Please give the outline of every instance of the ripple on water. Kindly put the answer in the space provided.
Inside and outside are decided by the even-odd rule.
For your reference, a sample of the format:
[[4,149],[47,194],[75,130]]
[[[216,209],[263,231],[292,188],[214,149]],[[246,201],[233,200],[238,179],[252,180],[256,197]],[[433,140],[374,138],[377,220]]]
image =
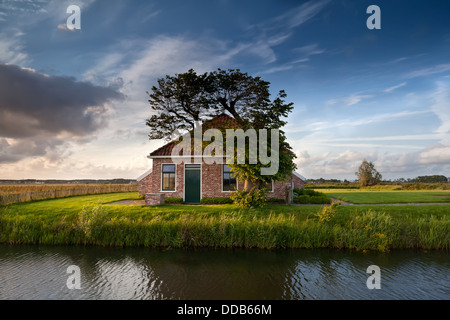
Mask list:
[[[146,299],[357,299],[450,299],[450,275],[449,254],[445,252],[431,252],[399,251],[386,254],[365,254],[346,251],[316,250],[267,251],[261,250],[175,250],[165,251],[140,248],[126,249],[58,247],[0,246],[0,299],[125,299],[129,300]],[[367,267],[374,264],[381,268],[381,290],[369,290],[365,284],[369,276],[366,272]],[[81,290],[69,290],[65,284],[68,278],[67,267],[75,264],[81,268]]]

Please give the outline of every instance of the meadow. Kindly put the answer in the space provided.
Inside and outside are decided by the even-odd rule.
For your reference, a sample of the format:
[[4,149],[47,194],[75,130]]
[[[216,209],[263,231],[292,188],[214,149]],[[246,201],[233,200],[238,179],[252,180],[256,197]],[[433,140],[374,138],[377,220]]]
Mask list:
[[401,206],[328,206],[268,205],[261,209],[241,209],[232,204],[212,205],[174,205],[168,204],[154,207],[118,205],[109,204],[116,201],[139,198],[136,192],[71,197],[0,206],[0,243],[15,244],[70,245],[135,246],[175,248],[207,247],[282,248],[329,248],[388,251],[398,249],[425,249],[448,250],[450,246],[449,232],[450,226],[449,207],[445,205]]
[[379,190],[375,189],[318,189],[322,192],[331,197],[347,202],[355,204],[383,204],[406,203],[450,203],[450,191],[432,190],[405,191],[395,190],[389,190],[383,189]]
[[44,184],[42,185],[0,185],[0,205],[4,205],[8,204],[38,200],[61,198],[72,196],[121,192],[138,191],[138,184]]

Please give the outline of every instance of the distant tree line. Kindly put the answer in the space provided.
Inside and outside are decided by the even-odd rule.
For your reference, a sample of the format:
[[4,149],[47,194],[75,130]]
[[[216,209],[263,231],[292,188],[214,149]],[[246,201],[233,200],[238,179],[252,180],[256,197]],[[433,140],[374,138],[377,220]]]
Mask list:
[[[450,177],[446,177],[443,175],[430,175],[428,176],[419,176],[415,178],[400,178],[394,179],[382,180],[381,183],[420,183],[418,182],[425,183],[445,183],[450,182]],[[350,181],[346,179],[343,180],[339,179],[328,179],[321,178],[317,179],[306,179],[306,183],[320,184],[329,183],[342,183],[347,184],[357,182],[357,180]]]
[[409,178],[405,179],[406,178],[401,178],[393,180],[393,182],[404,183],[443,183],[450,182],[450,177],[447,177],[443,175],[430,175],[428,176],[419,176],[413,179]]
[[349,181],[346,179],[342,180],[338,179],[325,179],[321,177],[322,178],[316,179],[306,179],[305,183],[315,183],[319,184],[328,183],[347,183],[354,182],[357,180]]

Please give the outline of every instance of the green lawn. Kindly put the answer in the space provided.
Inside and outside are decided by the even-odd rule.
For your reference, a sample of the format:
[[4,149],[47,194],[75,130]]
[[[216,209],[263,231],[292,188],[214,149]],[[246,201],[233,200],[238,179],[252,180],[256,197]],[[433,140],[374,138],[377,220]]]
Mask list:
[[380,204],[403,203],[450,203],[450,191],[373,191],[368,191],[364,189],[359,190],[345,189],[321,189],[320,191],[334,198],[344,201],[356,204]]
[[22,244],[123,246],[172,247],[249,247],[270,248],[348,248],[360,250],[384,250],[404,248],[450,249],[449,233],[450,225],[449,207],[428,205],[420,206],[342,206],[335,208],[318,206],[268,205],[262,209],[241,209],[233,205],[165,205],[154,207],[118,205],[105,205],[110,202],[128,199],[138,199],[138,194],[133,192],[87,196],[82,196],[23,203],[0,207],[0,243]]

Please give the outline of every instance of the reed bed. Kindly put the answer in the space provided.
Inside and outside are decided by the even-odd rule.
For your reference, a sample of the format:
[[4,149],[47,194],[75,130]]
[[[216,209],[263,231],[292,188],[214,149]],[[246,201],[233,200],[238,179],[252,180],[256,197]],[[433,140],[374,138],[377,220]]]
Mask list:
[[43,200],[75,196],[97,194],[138,191],[138,184],[91,184],[69,185],[60,184],[58,185],[0,185],[0,205],[6,205],[16,203],[26,202],[38,200]]
[[[267,249],[282,248],[334,248],[345,249],[387,251],[394,249],[419,249],[450,250],[449,230],[450,226],[450,218],[443,208],[429,209],[428,213],[417,213],[407,208],[396,208],[397,212],[390,213],[386,208],[351,208],[337,205],[325,207],[269,206],[260,210],[240,209],[233,205],[205,206],[176,206],[170,205],[155,207],[104,205],[105,201],[96,203],[87,201],[82,205],[74,206],[75,198],[71,198],[26,204],[21,204],[0,208],[0,243],[20,244],[67,245],[90,245],[122,247],[133,246],[176,248],[221,247],[263,248]],[[113,195],[105,195],[110,200]],[[65,204],[66,208],[58,208]],[[98,196],[84,199],[93,199]],[[431,210],[436,210],[434,215]]]

